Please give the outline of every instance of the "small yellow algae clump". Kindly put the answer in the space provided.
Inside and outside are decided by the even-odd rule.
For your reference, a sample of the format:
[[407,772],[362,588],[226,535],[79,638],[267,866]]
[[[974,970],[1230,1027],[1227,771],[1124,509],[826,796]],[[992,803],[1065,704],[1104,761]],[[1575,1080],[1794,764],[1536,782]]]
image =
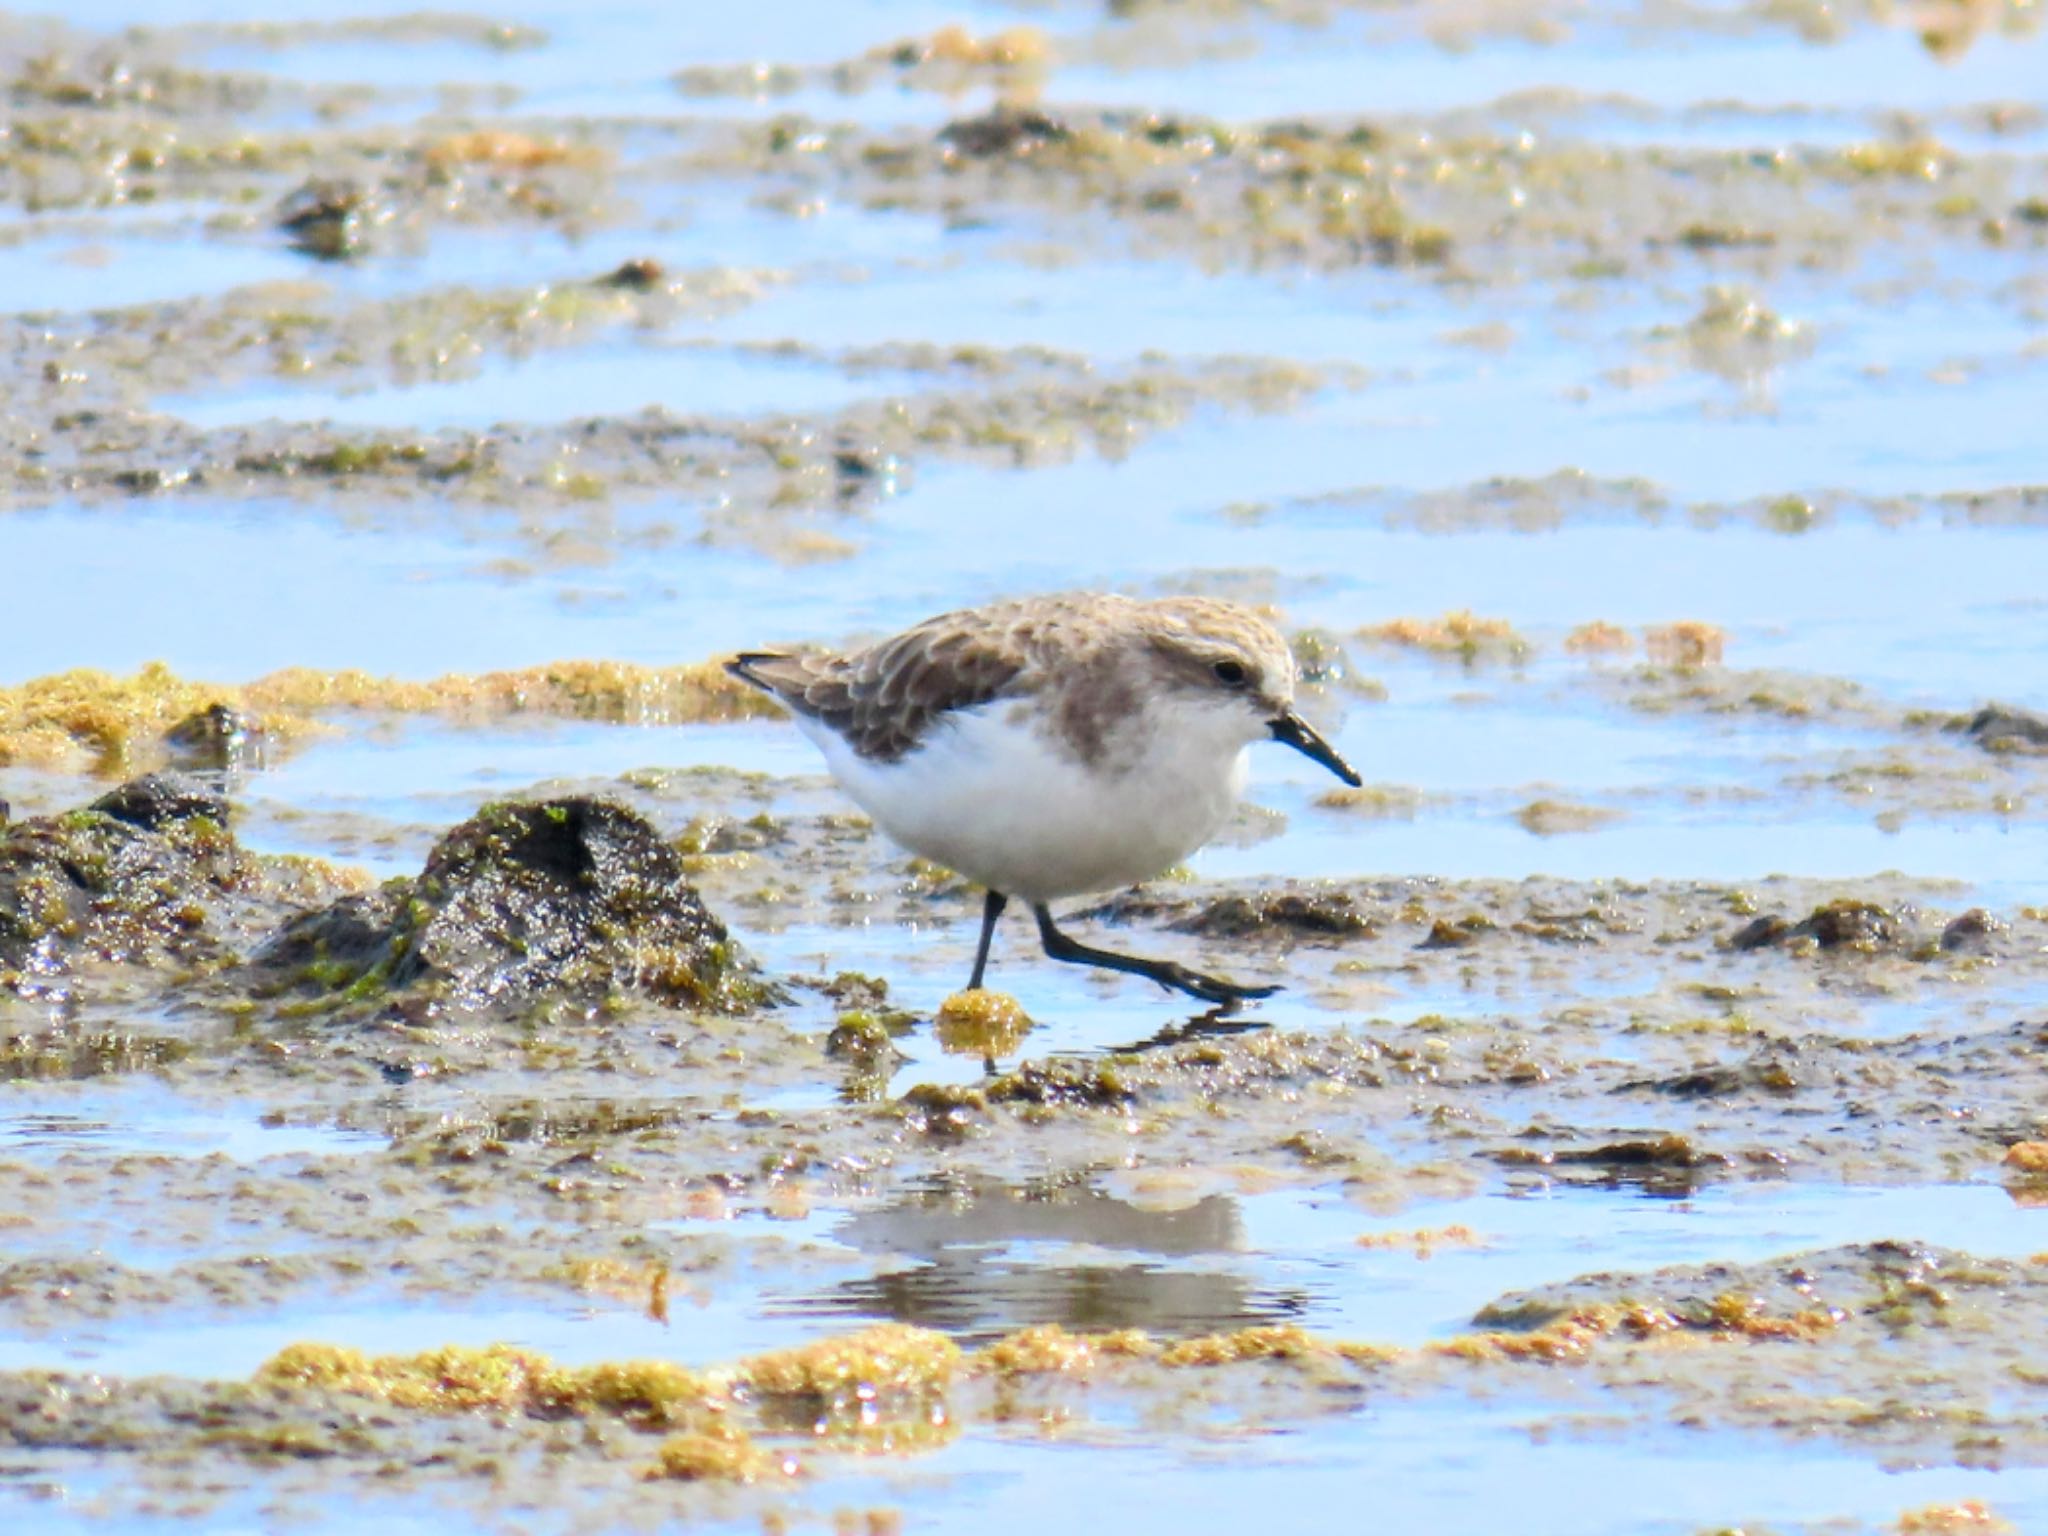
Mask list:
[[1545,798],[1530,802],[1515,812],[1515,818],[1530,834],[1545,837],[1594,831],[1623,819],[1625,814],[1619,810],[1554,799]]
[[1436,1228],[1364,1234],[1356,1239],[1359,1246],[1370,1248],[1393,1249],[1412,1249],[1418,1258],[1429,1258],[1438,1247],[1482,1247],[1484,1241],[1469,1227],[1459,1224]]
[[1416,789],[1407,786],[1370,784],[1355,788],[1343,787],[1322,793],[1315,802],[1319,807],[1347,811],[1362,815],[1387,819],[1414,820],[1424,798]]
[[1167,1348],[1159,1357],[1161,1364],[1170,1367],[1207,1367],[1266,1360],[1299,1361],[1327,1356],[1332,1352],[1328,1346],[1295,1325],[1252,1326],[1234,1332],[1190,1338]]
[[1646,647],[1653,659],[1668,665],[1697,667],[1721,662],[1725,653],[1726,633],[1719,626],[1699,621],[1682,621],[1649,628],[1644,631]]
[[731,1385],[736,1396],[756,1396],[762,1419],[772,1427],[805,1431],[840,1448],[867,1453],[909,1453],[933,1449],[958,1436],[958,1421],[947,1405],[946,1391],[962,1362],[961,1350],[943,1334],[902,1324],[884,1324],[846,1336],[752,1358],[737,1367]]
[[927,39],[912,39],[875,49],[872,53],[906,69],[932,63],[975,69],[1008,69],[1039,66],[1046,62],[1049,52],[1047,39],[1039,29],[1028,26],[1011,27],[979,39],[957,24],[942,26]]
[[429,165],[442,168],[459,165],[479,165],[526,170],[565,164],[593,164],[601,158],[594,150],[566,144],[558,139],[538,139],[525,134],[500,130],[477,130],[450,135],[428,144],[422,155]]
[[1358,638],[1368,642],[1456,657],[1468,663],[1484,660],[1518,660],[1528,655],[1533,647],[1505,620],[1480,618],[1468,610],[1456,610],[1438,619],[1401,618],[1359,629]]
[[1978,1500],[1966,1500],[1951,1504],[1932,1505],[1903,1513],[1897,1522],[1900,1536],[2002,1536],[2015,1529]]
[[2008,1146],[2002,1160],[2006,1166],[2020,1173],[2030,1175],[2048,1175],[2048,1141],[2024,1141]]
[[1553,1363],[1583,1360],[1602,1331],[1575,1320],[1568,1320],[1526,1333],[1494,1330],[1465,1334],[1425,1345],[1428,1354],[1475,1363],[1531,1361]]
[[1056,1323],[1024,1328],[990,1344],[976,1355],[972,1364],[979,1371],[1001,1376],[1084,1373],[1103,1359],[1141,1357],[1158,1352],[1150,1339],[1141,1330],[1121,1330],[1095,1335],[1074,1334]]
[[558,1278],[580,1291],[604,1295],[642,1307],[649,1318],[658,1322],[667,1322],[670,1278],[666,1264],[641,1262],[633,1263],[603,1257],[571,1259],[548,1269],[548,1278]]
[[992,1058],[1016,1051],[1033,1023],[1013,996],[987,989],[972,989],[953,994],[942,1003],[935,1021],[935,1032],[941,1048],[949,1053],[975,1055]]
[[794,1457],[777,1457],[763,1450],[744,1434],[735,1430],[724,1434],[692,1432],[672,1436],[657,1449],[654,1464],[641,1473],[643,1480],[755,1482],[773,1474],[794,1475],[797,1469]]
[[647,1360],[597,1364],[580,1370],[558,1372],[543,1384],[535,1406],[546,1412],[613,1415],[649,1428],[675,1427],[708,1419],[714,1408],[714,1390],[697,1374],[666,1361]]
[[1576,654],[1623,653],[1633,650],[1635,642],[1625,629],[1609,622],[1596,620],[1577,626],[1566,635],[1564,642],[1565,651]]
[[831,1404],[856,1401],[868,1402],[885,1393],[926,1393],[946,1388],[963,1360],[958,1345],[941,1333],[902,1324],[882,1324],[849,1335],[758,1356],[743,1362],[737,1370],[741,1383],[765,1396],[809,1398]]

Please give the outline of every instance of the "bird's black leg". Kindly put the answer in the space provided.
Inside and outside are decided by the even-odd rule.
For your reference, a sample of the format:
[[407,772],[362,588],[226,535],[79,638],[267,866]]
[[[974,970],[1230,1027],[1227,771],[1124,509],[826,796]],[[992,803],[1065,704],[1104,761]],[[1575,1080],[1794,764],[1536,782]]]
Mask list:
[[977,990],[983,986],[984,973],[989,956],[993,934],[997,921],[1007,906],[1008,896],[991,889],[986,892],[982,922],[977,950],[968,989]]
[[1058,930],[1047,905],[1039,902],[1033,908],[1045,954],[1054,960],[1092,965],[1149,978],[1163,987],[1179,991],[1207,1002],[1226,1005],[1269,996],[1280,990],[1277,986],[1246,986],[1200,973],[1174,962],[1149,960],[1097,949],[1082,944]]

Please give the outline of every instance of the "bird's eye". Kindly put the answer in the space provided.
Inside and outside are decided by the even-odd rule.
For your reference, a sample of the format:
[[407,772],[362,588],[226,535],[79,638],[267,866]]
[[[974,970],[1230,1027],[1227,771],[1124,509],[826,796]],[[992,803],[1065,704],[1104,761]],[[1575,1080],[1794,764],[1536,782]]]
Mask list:
[[1246,683],[1248,675],[1244,666],[1237,661],[1228,659],[1215,662],[1212,668],[1213,674],[1218,681],[1228,687],[1241,687]]

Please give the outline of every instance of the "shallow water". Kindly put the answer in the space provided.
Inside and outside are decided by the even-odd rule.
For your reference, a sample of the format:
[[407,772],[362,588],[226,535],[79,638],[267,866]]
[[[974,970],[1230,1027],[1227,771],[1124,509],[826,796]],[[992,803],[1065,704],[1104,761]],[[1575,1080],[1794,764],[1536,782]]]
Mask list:
[[427,428],[486,428],[502,422],[546,419],[566,401],[583,415],[632,415],[656,407],[741,416],[828,410],[875,388],[874,382],[850,379],[819,366],[688,348],[651,353],[645,347],[579,352],[566,358],[534,357],[491,370],[485,378],[429,383],[408,390],[304,391],[259,390],[200,401],[165,400],[161,408],[201,427],[271,419],[350,425]]
[[[370,1353],[408,1353],[442,1345],[508,1343],[570,1363],[655,1357],[701,1367],[873,1321],[907,1322],[980,1343],[1027,1326],[1057,1323],[1072,1329],[1144,1328],[1182,1336],[1287,1321],[1339,1336],[1408,1346],[1458,1333],[1494,1298],[1596,1272],[1624,1273],[1720,1261],[1741,1264],[1845,1244],[1909,1237],[1991,1258],[2024,1258],[2048,1242],[2048,1210],[2016,1208],[2005,1191],[1985,1183],[1912,1188],[1728,1185],[1663,1196],[1632,1188],[1569,1188],[1534,1180],[1511,1192],[1410,1204],[1393,1217],[1373,1214],[1336,1187],[1263,1193],[1213,1192],[1167,1205],[1135,1175],[1110,1173],[1080,1184],[988,1188],[942,1184],[795,1219],[754,1210],[661,1224],[661,1230],[733,1243],[742,1257],[712,1280],[684,1284],[661,1318],[615,1302],[445,1304],[374,1295],[345,1304],[299,1303],[285,1315],[86,1325],[56,1336],[0,1338],[0,1370],[88,1365],[99,1373],[240,1379],[298,1338],[346,1339]],[[222,1145],[236,1157],[322,1150],[348,1138],[285,1130]],[[35,1144],[45,1159],[81,1148],[57,1123],[45,1137],[26,1126],[0,1153]],[[129,1138],[141,1150],[196,1151],[194,1133]]]
[[[1427,1075],[1327,1173],[1312,1134],[1247,1141],[1237,1103],[1017,1115],[953,1143],[896,1120],[856,1157],[838,1119],[916,1088],[970,1093],[993,1082],[978,1050],[944,1051],[928,1020],[965,965],[972,899],[905,896],[914,877],[879,843],[778,889],[778,844],[704,878],[737,938],[771,973],[884,976],[914,1025],[865,1077],[817,1053],[835,1010],[813,992],[686,1072],[633,1057],[672,1022],[631,1020],[556,1078],[487,1032],[440,1047],[394,1023],[332,1048],[359,1076],[321,1079],[318,1032],[283,1031],[270,1058],[127,1062],[0,1083],[0,1161],[21,1185],[0,1226],[0,1369],[235,1380],[307,1338],[385,1354],[506,1341],[575,1364],[648,1356],[701,1366],[896,1320],[981,1343],[1032,1324],[1189,1336],[1262,1324],[1405,1347],[1449,1339],[1497,1297],[1586,1275],[1753,1262],[1895,1237],[2013,1261],[2048,1252],[2048,1204],[1996,1160],[2041,1125],[1960,1075],[1889,1097],[1882,1050],[1991,1051],[2039,1017],[2044,759],[1995,757],[1908,714],[1966,715],[1990,698],[2044,710],[2039,422],[2048,392],[2040,95],[2048,37],[2023,7],[1964,7],[1985,29],[1941,57],[1905,23],[1771,7],[1261,7],[816,3],[735,12],[517,0],[489,20],[540,31],[493,44],[463,22],[197,39],[174,57],[278,84],[247,110],[168,99],[80,106],[129,134],[314,136],[316,152],[132,202],[133,178],[80,203],[21,179],[0,200],[0,305],[14,338],[9,416],[48,470],[0,509],[10,583],[0,682],[153,661],[230,686],[293,665],[422,679],[589,657],[669,666],[763,643],[854,640],[962,603],[1057,587],[1234,594],[1342,643],[1347,677],[1306,702],[1387,805],[1334,806],[1313,764],[1261,750],[1249,814],[1170,893],[1418,876],[1445,906],[1506,898],[1493,881],[1730,888],[1725,925],[1802,900],[1899,890],[1948,914],[1981,903],[2012,925],[2005,960],[1857,969],[1854,959],[1524,949],[1456,964],[1213,939],[1213,961],[1294,985],[1245,1023],[1421,1050],[1498,1030],[1565,1074],[1469,1104]],[[249,1530],[607,1529],[658,1520],[752,1529],[783,1515],[834,1528],[1230,1530],[1344,1502],[1389,1533],[1681,1536],[1708,1529],[1895,1533],[1908,1507],[1981,1498],[2016,1530],[2048,1529],[2048,1480],[2022,1457],[1991,1471],[1939,1436],[1907,1455],[1822,1435],[1682,1427],[1563,1368],[1509,1391],[1347,1392],[1267,1422],[1255,1394],[978,1421],[930,1456],[832,1462],[810,1484],[588,1515],[544,1476],[379,1490],[266,1460],[241,1483],[157,1494],[104,1451],[11,1445],[0,1459],[0,1525],[39,1533]],[[1488,143],[1531,172],[1447,264],[1201,240],[1149,217],[1147,180],[1076,206],[889,181],[892,159],[1006,94],[1079,122],[1089,106],[1222,121],[1361,118],[1389,143]],[[756,803],[805,828],[844,805],[786,725],[433,720],[367,711],[226,778],[247,844],[402,876],[477,806],[545,784],[634,797],[665,829]],[[146,405],[203,447],[275,421],[295,444],[497,436],[613,473],[594,431],[654,410],[731,429],[621,492],[303,478],[296,489],[206,472],[149,496],[78,478]],[[1045,964],[1013,916],[994,973],[1038,1021],[998,1067],[1062,1056],[1124,1070],[1214,1030],[1147,985]],[[746,276],[728,299],[545,335],[464,333],[421,364],[437,293],[567,290],[636,260]],[[1812,1081],[1869,1069],[1852,1110],[1759,1098],[1753,1124],[1643,1093],[1574,1101],[1570,1074],[1648,1059],[1662,1073],[1743,1063],[1752,1039]],[[1040,28],[1053,54],[1041,80],[834,85],[826,69],[947,25]],[[1696,1124],[1731,1161],[1695,1178],[1529,1165],[1476,1152],[1485,1136],[1610,1138]],[[331,164],[400,189],[354,260],[315,262],[271,225],[279,200]],[[356,322],[326,365],[305,365],[281,327],[212,372],[207,301]],[[1871,1124],[1973,1126],[1970,1148],[1838,1176],[1813,1147]],[[1507,622],[1527,646],[1463,658],[1375,641],[1363,627],[1457,610]],[[147,1009],[41,995],[8,1025],[61,1061],[92,1028],[156,1028]],[[1641,157],[1608,230],[1536,174],[1551,150]],[[406,183],[410,138],[431,146],[478,125],[508,134],[508,163]],[[106,787],[83,771],[0,767],[13,816],[62,811]],[[64,22],[92,34],[220,20],[208,6],[82,0]],[[876,455],[837,499],[766,472],[795,445]],[[665,1264],[666,1301],[564,1283],[551,1260],[643,1261]],[[671,1149],[575,1128],[615,1095],[694,1128]],[[1641,632],[1688,619],[1718,627],[1721,656],[1692,671],[1653,659]],[[677,70],[757,62],[794,68],[790,90],[682,91]],[[562,135],[597,147],[564,187],[520,178],[522,144]],[[479,1152],[460,1136],[553,1105],[570,1128]],[[1751,174],[1807,146],[1811,225]],[[1269,399],[1206,368],[1233,356],[1315,374]],[[309,1277],[238,1291],[187,1271],[304,1260]],[[141,327],[163,356],[108,380],[91,346]],[[322,24],[411,10],[318,0],[264,18]],[[1632,631],[1625,654],[1580,655],[1565,636],[1595,619]],[[1873,153],[1925,137],[1963,157],[1924,174]],[[893,437],[885,424],[941,396],[959,429]],[[803,147],[804,119],[850,126],[844,164]],[[674,770],[758,773],[748,798]],[[1186,935],[1101,925],[1120,945],[1181,945]],[[496,1156],[518,1172],[495,1192],[462,1180]],[[1528,814],[1541,801],[1592,813],[1561,831]],[[1332,1086],[1279,1078],[1258,1110]],[[392,335],[374,317],[402,299],[420,333]],[[796,148],[738,150],[780,122]],[[372,87],[324,114],[309,92]]]
[[0,1157],[44,1164],[69,1156],[123,1157],[128,1155],[197,1157],[224,1156],[241,1162],[265,1158],[368,1151],[383,1145],[385,1139],[367,1132],[267,1122],[252,1115],[210,1112],[158,1087],[134,1085],[68,1096],[44,1110],[21,1110],[15,1102],[27,1096],[18,1090],[0,1101]]

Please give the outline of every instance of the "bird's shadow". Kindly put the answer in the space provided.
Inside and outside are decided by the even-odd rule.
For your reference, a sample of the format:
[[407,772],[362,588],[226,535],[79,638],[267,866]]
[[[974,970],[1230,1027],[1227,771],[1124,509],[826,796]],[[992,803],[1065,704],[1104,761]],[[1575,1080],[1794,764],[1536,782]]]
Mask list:
[[1112,1054],[1134,1054],[1170,1047],[1195,1039],[1244,1033],[1272,1028],[1269,1020],[1232,1016],[1232,1005],[1221,1004],[1174,1024],[1164,1026],[1149,1036],[1137,1041],[1107,1048]]
[[[1273,1026],[1269,1020],[1231,1016],[1232,1004],[1218,1004],[1201,1013],[1193,1015],[1180,1022],[1165,1025],[1151,1035],[1130,1043],[1094,1048],[1104,1055],[1138,1054],[1171,1047],[1195,1039],[1233,1035],[1269,1029]],[[984,1071],[990,1078],[999,1075],[1001,1068],[996,1056],[985,1056]]]

